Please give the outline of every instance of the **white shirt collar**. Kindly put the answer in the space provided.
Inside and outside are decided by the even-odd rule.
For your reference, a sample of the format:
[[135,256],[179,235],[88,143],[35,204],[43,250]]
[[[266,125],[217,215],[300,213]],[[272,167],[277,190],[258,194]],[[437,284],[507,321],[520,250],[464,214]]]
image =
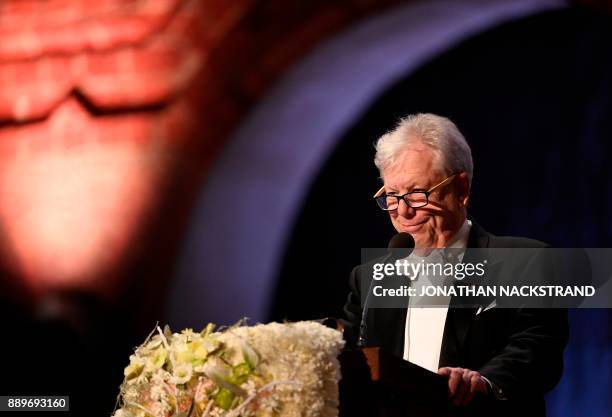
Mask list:
[[450,241],[447,246],[447,248],[465,249],[467,246],[470,230],[472,226],[472,222],[468,219],[466,219],[460,228]]

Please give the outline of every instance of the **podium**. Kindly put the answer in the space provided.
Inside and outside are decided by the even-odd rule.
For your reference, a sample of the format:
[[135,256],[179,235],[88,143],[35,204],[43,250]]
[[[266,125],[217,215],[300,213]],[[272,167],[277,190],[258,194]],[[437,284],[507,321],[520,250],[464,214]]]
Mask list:
[[340,417],[484,417],[514,415],[507,401],[497,401],[489,396],[475,396],[467,407],[454,407],[448,399],[448,387],[446,378],[389,353],[378,347],[345,349],[340,356],[342,376],[340,383]]
[[448,400],[448,391],[446,378],[395,356],[378,347],[347,349],[340,356],[342,375],[340,383],[340,417],[443,417],[456,415]]

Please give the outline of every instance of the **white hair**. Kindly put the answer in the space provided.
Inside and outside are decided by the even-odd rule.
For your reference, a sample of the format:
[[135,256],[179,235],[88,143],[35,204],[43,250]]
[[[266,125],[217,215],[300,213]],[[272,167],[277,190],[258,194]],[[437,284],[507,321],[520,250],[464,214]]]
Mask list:
[[393,130],[381,136],[375,144],[376,153],[374,162],[383,178],[384,171],[395,164],[397,158],[407,145],[415,143],[421,143],[431,148],[435,153],[439,167],[443,173],[450,175],[462,171],[466,173],[470,184],[472,179],[473,171],[473,164],[470,147],[464,137],[453,122],[447,118],[429,113],[419,113],[402,118]]

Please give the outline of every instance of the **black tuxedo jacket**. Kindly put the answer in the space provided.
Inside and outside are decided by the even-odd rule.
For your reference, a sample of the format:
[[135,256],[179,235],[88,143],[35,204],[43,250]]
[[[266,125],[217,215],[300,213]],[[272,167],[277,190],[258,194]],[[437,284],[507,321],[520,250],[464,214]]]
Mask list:
[[[452,366],[477,370],[501,389],[506,400],[494,400],[495,415],[545,416],[544,394],[557,384],[563,372],[563,354],[568,337],[567,309],[525,309],[493,308],[477,314],[477,308],[457,308],[456,300],[451,299],[445,325],[438,367]],[[369,345],[381,346],[399,357],[403,356],[406,315],[406,308],[390,309],[370,308],[366,316],[367,338]],[[364,279],[366,264],[354,268],[350,277],[350,292],[344,308],[345,335],[349,344],[356,343],[362,318],[361,291],[368,291],[370,278]],[[530,239],[494,236],[472,221],[467,248],[545,248],[546,244]],[[471,262],[469,249],[464,258],[464,262]]]

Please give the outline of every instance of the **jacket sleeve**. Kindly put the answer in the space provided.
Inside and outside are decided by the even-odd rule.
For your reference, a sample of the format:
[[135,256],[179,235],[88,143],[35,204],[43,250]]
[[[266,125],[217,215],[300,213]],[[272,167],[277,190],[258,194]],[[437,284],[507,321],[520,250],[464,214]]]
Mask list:
[[[558,383],[563,371],[563,353],[568,340],[568,317],[567,309],[551,308],[554,303],[550,300],[544,302],[526,298],[520,301],[522,305],[508,310],[508,320],[503,323],[506,342],[500,350],[479,369],[480,373],[491,381],[502,391],[501,395],[509,399],[536,395],[540,396],[549,391]],[[520,268],[510,268],[511,273],[503,280],[505,284],[522,285],[558,285],[559,277],[555,270],[555,258],[546,245],[526,252],[520,249],[515,253],[511,252],[507,263]],[[506,304],[502,298],[501,304]]]
[[358,340],[362,317],[361,292],[359,275],[359,266],[356,266],[352,271],[349,278],[349,293],[343,308],[343,315],[342,320],[344,327],[344,336],[348,345],[355,346]]
[[558,383],[563,371],[563,352],[568,340],[568,322],[566,309],[517,309],[511,324],[509,341],[499,354],[493,357],[478,370],[482,375],[491,381],[501,390],[500,394],[509,399],[519,396],[528,395],[541,395],[549,391]]

